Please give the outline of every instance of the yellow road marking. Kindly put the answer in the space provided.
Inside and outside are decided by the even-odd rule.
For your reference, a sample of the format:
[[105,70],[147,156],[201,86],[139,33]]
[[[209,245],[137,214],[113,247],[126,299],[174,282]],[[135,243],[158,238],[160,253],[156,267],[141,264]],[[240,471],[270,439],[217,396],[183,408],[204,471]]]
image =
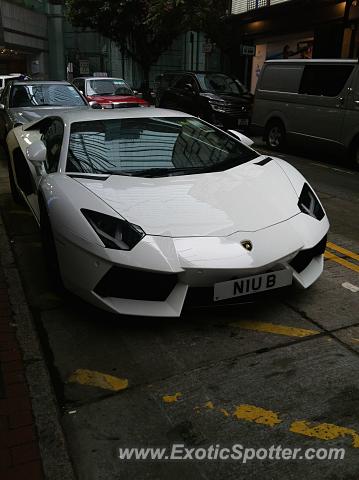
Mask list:
[[358,261],[359,261],[359,254],[357,254],[349,250],[335,244],[331,242],[327,242],[327,247],[331,249],[335,250],[345,255]]
[[[314,425],[310,422],[305,420],[295,420],[290,423],[289,428],[289,432],[326,441],[333,440],[348,436],[352,438],[352,446],[359,449],[359,433],[353,429],[329,423],[322,423]],[[284,422],[279,413],[249,404],[242,404],[234,407],[234,414],[230,414],[227,409],[219,408],[215,409],[226,417],[234,417],[238,420],[242,420],[259,424],[271,427],[275,427]],[[194,407],[194,410],[199,414],[201,409],[214,409],[214,405],[209,401],[203,405]]]
[[273,427],[278,424],[282,422],[279,418],[277,413],[270,410],[266,410],[262,408],[251,405],[244,404],[236,407],[236,408],[233,414],[238,420],[243,420],[253,422],[260,424],[267,425]]
[[343,427],[338,426],[333,424],[325,423],[320,424],[315,426],[311,426],[310,422],[304,421],[296,421],[291,424],[290,429],[291,432],[311,437],[317,438],[323,440],[333,440],[345,436],[351,436],[353,440],[352,446],[355,448],[359,448],[359,435],[354,429]]
[[324,252],[324,257],[329,260],[331,260],[341,265],[358,273],[359,273],[359,265],[356,265],[328,251]]
[[250,321],[237,321],[239,322],[230,323],[229,326],[235,327],[262,332],[270,333],[287,336],[296,337],[304,337],[319,334],[319,331],[292,327],[264,322]]
[[100,372],[90,370],[82,369],[78,369],[72,373],[68,380],[71,383],[79,383],[79,384],[91,386],[108,390],[116,391],[125,390],[128,386],[128,380],[116,377]]
[[177,400],[183,395],[179,392],[173,395],[166,395],[162,397],[163,401],[166,403],[172,403],[177,402]]

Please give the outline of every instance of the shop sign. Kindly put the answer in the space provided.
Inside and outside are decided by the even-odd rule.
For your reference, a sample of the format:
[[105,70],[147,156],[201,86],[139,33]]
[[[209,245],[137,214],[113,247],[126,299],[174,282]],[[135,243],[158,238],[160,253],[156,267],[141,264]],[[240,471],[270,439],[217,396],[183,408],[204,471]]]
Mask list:
[[90,69],[89,62],[88,60],[79,60],[79,69],[80,75],[87,75],[90,73]]
[[245,45],[241,44],[240,47],[240,53],[243,55],[254,56],[256,52],[256,48],[255,46]]

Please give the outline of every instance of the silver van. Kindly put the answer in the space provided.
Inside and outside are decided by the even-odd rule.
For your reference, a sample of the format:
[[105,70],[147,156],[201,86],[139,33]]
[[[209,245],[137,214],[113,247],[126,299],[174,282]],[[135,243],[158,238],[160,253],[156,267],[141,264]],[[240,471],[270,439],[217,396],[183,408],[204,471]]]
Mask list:
[[253,132],[262,133],[268,146],[277,150],[281,149],[285,143],[315,144],[322,147],[327,146],[332,151],[336,149],[345,150],[355,165],[359,168],[359,67],[358,60],[274,60],[265,62],[257,83],[252,120]]

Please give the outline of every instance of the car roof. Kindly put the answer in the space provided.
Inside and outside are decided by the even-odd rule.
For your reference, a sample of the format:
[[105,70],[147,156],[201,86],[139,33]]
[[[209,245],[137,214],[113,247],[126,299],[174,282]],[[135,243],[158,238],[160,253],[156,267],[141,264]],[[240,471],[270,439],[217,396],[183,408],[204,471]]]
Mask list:
[[217,71],[203,71],[197,70],[199,71],[167,71],[163,73],[158,75],[158,76],[165,75],[190,75],[204,74],[208,75],[210,74],[219,75],[217,74],[229,76],[232,74],[230,74]]
[[63,85],[68,85],[72,86],[70,82],[64,81],[55,81],[47,80],[17,80],[15,77],[13,83],[17,85],[25,85],[38,84],[51,85],[53,84],[58,85],[56,84]]
[[192,117],[191,115],[177,111],[152,107],[132,107],[128,108],[120,108],[111,110],[95,109],[88,108],[88,110],[75,108],[70,110],[61,110],[60,112],[56,112],[49,113],[49,115],[31,123],[25,125],[23,130],[33,130],[37,123],[43,122],[45,118],[52,117],[56,117],[60,118],[67,124],[90,121],[111,120],[125,118],[144,118],[153,117],[151,118],[163,117],[167,118],[174,117]]
[[0,78],[5,79],[11,79],[11,78],[15,79],[21,76],[23,74],[11,74],[9,75],[0,75]]
[[277,59],[275,60],[268,60],[264,63],[271,64],[275,64],[273,63],[280,64],[286,63],[297,64],[315,64],[313,63],[322,64],[320,63],[327,64],[357,64],[359,60],[355,59]]
[[122,78],[118,77],[102,77],[88,76],[86,77],[77,77],[72,80],[76,80],[81,79],[86,80],[117,80],[126,81]]

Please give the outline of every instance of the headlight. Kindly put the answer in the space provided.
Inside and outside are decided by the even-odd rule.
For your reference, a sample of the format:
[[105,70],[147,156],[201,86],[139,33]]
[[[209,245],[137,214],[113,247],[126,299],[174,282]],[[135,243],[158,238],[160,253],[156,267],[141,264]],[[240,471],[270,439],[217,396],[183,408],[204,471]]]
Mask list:
[[307,214],[318,220],[322,220],[325,215],[325,213],[314,193],[306,182],[303,187],[299,198],[298,205],[300,209],[303,213]]
[[144,231],[138,226],[117,218],[91,210],[81,209],[81,211],[103,243],[108,248],[122,250],[131,250],[145,235]]
[[211,107],[214,111],[221,112],[225,112],[225,103],[223,102],[210,101],[209,103]]

